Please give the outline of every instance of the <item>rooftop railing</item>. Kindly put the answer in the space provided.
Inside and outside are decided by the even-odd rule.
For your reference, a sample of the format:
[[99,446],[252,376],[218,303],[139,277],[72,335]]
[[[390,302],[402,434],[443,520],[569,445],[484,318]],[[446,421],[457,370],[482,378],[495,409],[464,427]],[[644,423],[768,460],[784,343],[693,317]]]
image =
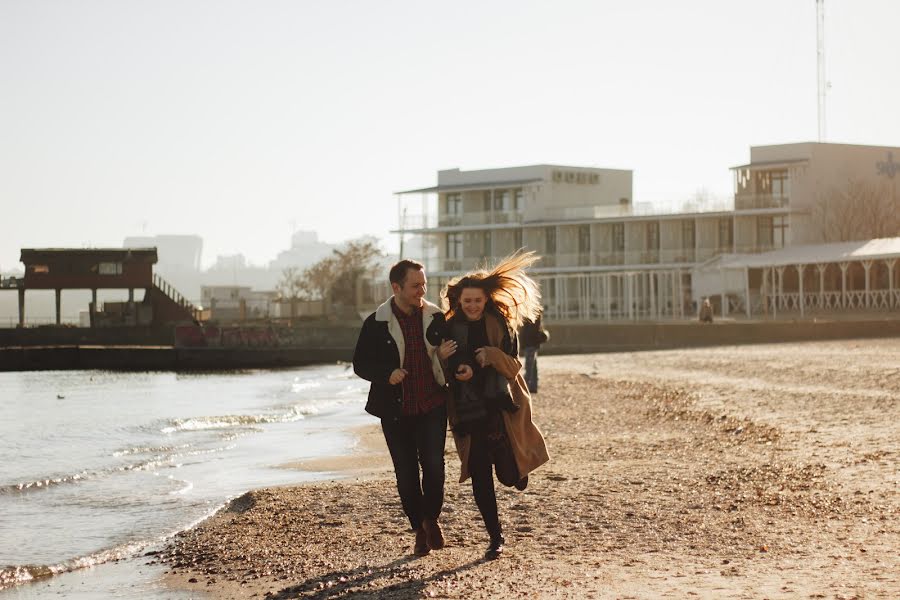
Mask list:
[[442,213],[438,215],[437,222],[437,226],[441,227],[475,225],[499,224],[512,223],[523,223],[523,213],[519,211],[502,212],[496,211],[480,211],[478,212],[450,213]]

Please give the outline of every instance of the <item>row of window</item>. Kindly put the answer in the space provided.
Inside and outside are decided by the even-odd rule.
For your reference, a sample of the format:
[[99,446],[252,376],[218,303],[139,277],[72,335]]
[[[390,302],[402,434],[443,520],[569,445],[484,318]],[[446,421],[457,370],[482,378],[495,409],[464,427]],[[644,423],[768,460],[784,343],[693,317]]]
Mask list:
[[[447,233],[446,238],[446,258],[463,258],[463,244],[470,244],[470,250],[467,254],[491,255],[491,230],[472,233]],[[775,248],[784,247],[786,240],[787,223],[784,217],[761,216],[757,220],[757,246]],[[717,224],[717,248],[730,249],[734,246],[734,221],[729,218],[720,218]],[[658,221],[644,222],[644,249],[658,252],[660,248],[660,230]],[[625,223],[614,223],[611,227],[611,246],[608,250],[614,253],[621,253],[625,251]],[[577,253],[584,254],[591,252],[591,234],[590,225],[581,225],[577,227]],[[681,248],[693,248],[696,243],[696,222],[683,220],[681,228],[682,237]],[[545,254],[552,255],[558,253],[557,234],[557,227],[545,227],[543,231],[545,244],[543,250]],[[521,228],[510,232],[513,236],[513,247],[518,248],[522,247],[523,234]]]
[[[486,191],[482,192],[482,207],[483,212],[499,211],[504,212],[516,212],[521,211],[524,207],[524,191],[520,188],[512,189],[501,189]],[[446,215],[461,215],[463,211],[463,193],[448,193],[445,197]]]

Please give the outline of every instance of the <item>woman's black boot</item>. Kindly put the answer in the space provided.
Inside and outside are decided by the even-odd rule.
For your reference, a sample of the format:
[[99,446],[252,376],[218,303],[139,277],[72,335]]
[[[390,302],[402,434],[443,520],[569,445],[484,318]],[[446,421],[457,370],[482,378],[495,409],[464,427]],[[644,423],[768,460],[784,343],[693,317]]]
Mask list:
[[485,554],[485,560],[494,560],[500,558],[503,552],[505,540],[501,533],[491,537],[490,544]]

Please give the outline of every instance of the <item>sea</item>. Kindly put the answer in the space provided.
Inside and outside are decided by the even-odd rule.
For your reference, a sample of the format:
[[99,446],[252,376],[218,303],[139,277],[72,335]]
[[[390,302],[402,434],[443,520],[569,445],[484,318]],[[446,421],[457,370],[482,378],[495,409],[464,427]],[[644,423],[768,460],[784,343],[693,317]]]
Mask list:
[[74,371],[0,373],[0,600],[47,598],[194,598],[198,595],[165,588],[161,580],[166,566],[150,564],[147,553],[162,547],[171,536],[202,521],[238,495],[255,488],[331,478],[336,474],[304,471],[288,466],[304,459],[348,454],[357,442],[351,430],[374,420],[363,411],[368,383],[357,378],[347,364],[334,364],[290,369],[197,373]]

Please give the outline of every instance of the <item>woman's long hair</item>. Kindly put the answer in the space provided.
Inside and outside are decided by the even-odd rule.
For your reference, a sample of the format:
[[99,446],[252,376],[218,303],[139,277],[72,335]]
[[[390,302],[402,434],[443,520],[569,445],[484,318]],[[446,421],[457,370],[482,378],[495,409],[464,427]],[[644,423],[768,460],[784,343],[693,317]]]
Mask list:
[[534,252],[520,250],[503,259],[492,270],[482,269],[474,271],[453,279],[441,293],[442,306],[449,321],[459,308],[462,290],[466,288],[478,288],[484,291],[487,298],[486,310],[493,308],[501,314],[513,329],[518,329],[525,319],[534,320],[541,311],[541,298],[539,286],[525,271],[541,258]]

